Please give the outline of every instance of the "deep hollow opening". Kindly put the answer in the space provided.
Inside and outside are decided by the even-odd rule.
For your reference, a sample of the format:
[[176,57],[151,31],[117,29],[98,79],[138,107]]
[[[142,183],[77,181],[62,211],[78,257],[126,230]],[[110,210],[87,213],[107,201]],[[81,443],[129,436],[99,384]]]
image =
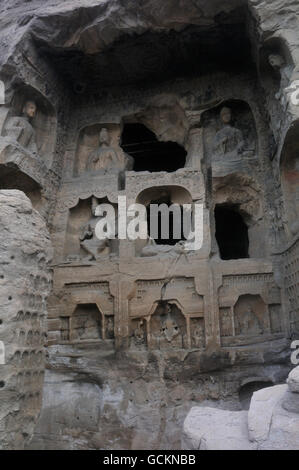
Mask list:
[[[165,218],[162,211],[158,211],[158,218],[152,217],[151,219],[151,205],[154,206],[155,205],[159,206],[165,204],[168,208],[173,204],[168,196],[166,196],[156,200],[152,200],[147,207],[147,219],[148,235],[153,237],[157,245],[168,245],[173,246],[177,244],[180,240],[187,240],[184,236],[183,227],[183,213],[181,205],[176,207],[176,213],[170,210]],[[155,224],[157,230],[157,236],[153,236],[155,229],[152,225]],[[167,230],[167,217],[169,213],[168,224],[169,230]],[[152,211],[152,215],[154,214]]]
[[248,228],[236,206],[219,205],[215,207],[216,238],[220,253],[221,259],[224,260],[240,259],[249,258],[249,247]]
[[122,142],[121,146],[125,152],[134,158],[134,166],[133,170],[137,172],[143,171],[158,172],[160,171],[173,172],[185,166],[186,158],[187,153],[184,148],[175,142],[160,142],[152,131],[142,124],[138,123],[126,123],[124,127],[122,135]]
[[270,381],[254,381],[246,384],[242,386],[239,390],[239,400],[243,410],[249,410],[252,397],[254,393],[255,392],[264,388],[270,387],[274,384]]

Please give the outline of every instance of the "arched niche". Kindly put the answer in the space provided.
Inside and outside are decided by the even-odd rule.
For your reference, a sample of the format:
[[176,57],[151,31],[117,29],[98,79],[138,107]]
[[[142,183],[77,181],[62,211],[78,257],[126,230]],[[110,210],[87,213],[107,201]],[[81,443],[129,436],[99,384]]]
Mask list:
[[274,38],[270,38],[264,42],[260,50],[259,57],[259,63],[258,65],[261,82],[263,85],[267,94],[274,96],[279,90],[287,87],[294,67],[294,64],[288,46],[283,38],[276,37]]
[[[228,163],[241,161],[241,163],[247,159],[252,157],[258,153],[258,140],[254,116],[248,103],[244,101],[236,99],[231,99],[222,102],[219,106],[213,108],[203,113],[201,122],[203,127],[204,149],[205,155],[212,164],[213,173],[216,173],[217,168],[217,164],[222,166]],[[220,138],[218,139],[219,133],[222,132],[225,126],[222,120],[221,115],[223,108],[229,108],[231,112],[231,120],[229,124],[232,130],[228,134],[226,145],[227,149],[223,149],[223,154],[217,155]]]
[[70,337],[71,341],[82,341],[97,340],[101,340],[103,336],[102,327],[103,323],[102,314],[99,310],[96,304],[91,303],[89,304],[78,304],[75,309],[71,317],[71,322]]
[[[99,257],[106,256],[111,253],[118,254],[118,246],[117,233],[115,239],[109,240],[107,242],[96,239],[94,231],[95,224],[100,219],[94,215],[94,211],[97,206],[101,204],[108,204],[114,208],[115,217],[117,222],[117,205],[110,202],[107,197],[103,198],[97,198],[93,196],[86,199],[79,199],[78,203],[73,207],[69,209],[67,227],[65,237],[64,254],[64,258],[70,261],[91,260],[95,260]],[[94,258],[91,253],[95,254]],[[117,231],[117,223],[115,227]],[[88,236],[84,235],[88,232]],[[91,243],[91,250],[89,250],[90,246]]]
[[[224,236],[231,245],[232,252],[236,253],[232,256],[225,256],[221,259],[256,258],[264,258],[267,252],[266,243],[266,234],[264,222],[264,216],[262,194],[259,186],[254,179],[243,174],[236,173],[225,177],[213,178],[213,185],[214,216],[212,220],[212,229],[215,235],[214,241],[216,252],[218,244],[218,250],[221,255],[221,250],[217,241],[217,237]],[[241,241],[243,247],[241,251],[242,256],[238,256]],[[233,245],[234,241],[236,242],[235,251]],[[233,230],[233,224],[235,221],[235,230]],[[238,227],[240,239],[238,241]]]
[[252,336],[259,336],[270,332],[270,320],[267,306],[260,295],[245,294],[239,297],[234,307],[234,322],[235,336],[243,336],[247,337]]
[[152,349],[181,349],[188,348],[187,330],[186,319],[177,303],[173,302],[164,302],[162,301],[158,303],[154,312],[151,316],[150,323],[150,345]]
[[[151,212],[151,205],[155,205],[157,206],[164,205],[165,209],[175,204],[176,206],[174,210],[169,212],[169,237],[165,238],[161,235],[161,230],[163,222],[163,213],[158,214],[158,218],[156,223],[158,231],[158,237],[152,237],[157,245],[173,246],[178,242],[186,239],[183,229],[183,205],[186,204],[192,205],[192,196],[185,188],[178,186],[156,186],[145,189],[141,192],[136,199],[136,203],[141,204],[146,207],[147,212],[148,234],[149,238],[152,234],[151,227],[151,213],[153,218],[154,212]],[[148,241],[136,239],[136,254],[138,255],[142,254],[143,249],[148,245]]]
[[74,170],[74,176],[79,176],[84,174],[88,169],[90,157],[100,146],[100,133],[102,129],[107,129],[109,135],[110,143],[111,147],[118,152],[122,153],[122,149],[120,147],[121,126],[119,124],[107,123],[95,123],[80,129],[76,150]]
[[34,88],[28,85],[24,85],[16,90],[12,98],[10,110],[7,116],[2,133],[4,135],[6,135],[5,126],[9,119],[15,116],[22,116],[24,106],[27,101],[35,101],[37,108],[36,114],[32,121],[32,125],[35,131],[35,136],[38,156],[43,163],[49,168],[51,167],[55,148],[57,125],[57,119],[55,110],[51,103],[38,91]]
[[4,165],[0,165],[0,189],[11,190],[19,190],[25,193],[30,200],[34,209],[40,211],[43,206],[41,187],[38,183],[29,176],[18,169],[19,168]]
[[299,130],[299,120],[292,125],[286,136],[282,151],[280,168],[281,170],[281,183],[286,214],[290,232],[294,236],[299,233],[299,142],[298,138]]

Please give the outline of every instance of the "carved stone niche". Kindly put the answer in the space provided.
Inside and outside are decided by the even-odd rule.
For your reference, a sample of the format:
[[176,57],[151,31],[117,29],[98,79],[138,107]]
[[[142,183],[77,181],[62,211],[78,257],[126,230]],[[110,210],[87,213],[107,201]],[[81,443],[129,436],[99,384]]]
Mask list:
[[269,248],[266,242],[266,231],[261,188],[254,179],[246,175],[239,173],[213,179],[214,224],[215,236],[213,247],[213,251],[219,251],[220,257],[225,260],[231,259],[250,258],[265,258]]
[[260,295],[248,295],[241,295],[234,307],[234,324],[235,336],[259,336],[270,332],[270,326],[269,315],[267,306]]
[[106,172],[119,174],[119,173],[133,168],[133,159],[123,151],[120,145],[121,127],[117,124],[94,124],[84,128],[80,131],[77,146],[74,169],[74,176],[88,176],[105,175]]
[[226,301],[222,297],[222,305],[219,309],[219,315],[221,342],[222,346],[228,346],[257,343],[273,339],[273,335],[282,334],[283,330],[283,316],[282,309],[280,304],[268,304],[263,299],[261,295],[245,294],[239,295],[233,306],[228,297]]
[[94,261],[110,256],[118,256],[117,225],[117,206],[112,204],[115,210],[115,218],[111,217],[111,225],[115,224],[115,238],[102,240],[98,239],[95,233],[96,224],[101,220],[101,217],[95,215],[95,209],[100,204],[110,204],[107,198],[101,199],[93,197],[83,200],[80,199],[76,206],[69,210],[68,220],[65,238],[64,259],[69,262]]
[[186,320],[185,316],[183,315],[181,311],[175,303],[165,302],[162,301],[158,303],[157,307],[154,313],[151,317],[150,324],[150,332],[149,336],[150,340],[150,348],[153,349],[167,350],[176,349],[183,349],[188,348],[188,344]]
[[103,322],[102,319],[102,315],[98,308],[95,304],[79,304],[76,308],[72,315],[71,320],[70,341],[78,341],[99,340],[103,338],[102,326]]
[[283,217],[285,211],[286,217],[286,221],[289,235],[293,237],[297,236],[299,232],[299,143],[298,139],[299,125],[299,119],[291,127],[286,136],[281,156],[281,182],[283,194],[284,204],[282,207],[278,208],[279,216]]
[[206,160],[211,162],[213,176],[224,176],[240,169],[247,169],[251,161],[255,158],[257,151],[257,134],[253,115],[250,108],[247,103],[239,100],[230,100],[223,103],[219,106],[203,113],[202,119],[204,146],[204,152]]
[[[148,235],[148,240],[143,240],[137,239],[135,243],[136,256],[151,257],[161,255],[173,255],[177,256],[181,251],[186,239],[183,229],[183,204],[192,204],[192,199],[191,195],[185,188],[177,186],[158,186],[149,188],[140,193],[137,198],[136,202],[146,207],[147,211]],[[152,205],[164,206],[166,212],[160,216],[156,217]],[[168,219],[167,214],[167,208],[174,204],[177,205],[172,213],[172,210]],[[167,232],[166,226],[168,222],[169,235],[164,238],[163,234],[164,228],[166,236]],[[192,222],[192,214],[190,219]]]
[[[11,152],[15,154],[17,149],[19,153],[36,160],[47,168],[50,168],[52,164],[56,139],[57,118],[56,113],[52,105],[42,94],[32,87],[27,85],[19,88],[15,93],[12,100],[9,112],[7,114],[1,133],[3,140],[1,138],[1,163],[4,163],[3,158],[11,160],[12,157]],[[11,148],[7,148],[10,143]],[[5,147],[6,151],[3,153]]]

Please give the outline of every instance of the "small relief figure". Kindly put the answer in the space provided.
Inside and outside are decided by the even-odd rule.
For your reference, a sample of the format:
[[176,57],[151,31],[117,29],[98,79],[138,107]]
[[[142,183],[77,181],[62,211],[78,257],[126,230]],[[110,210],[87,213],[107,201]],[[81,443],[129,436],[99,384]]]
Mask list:
[[192,334],[192,346],[196,348],[200,348],[204,346],[205,338],[204,329],[203,324],[199,323],[195,328]]
[[284,90],[288,87],[290,80],[292,70],[291,66],[288,66],[282,56],[278,54],[270,54],[268,58],[269,63],[274,70],[280,74],[281,81],[280,84],[280,91],[275,95],[276,99],[281,100],[282,100],[282,104],[286,104],[284,103],[283,94]]
[[134,329],[132,336],[133,341],[136,347],[140,346],[139,347],[144,345],[145,343],[144,323],[144,320],[139,320],[138,323],[137,328]]
[[81,328],[79,330],[78,328],[78,333],[79,339],[83,340],[86,339],[95,339],[100,338],[99,329],[98,325],[95,322],[93,318],[86,317],[88,318],[82,318]]
[[217,157],[224,157],[230,159],[237,159],[243,150],[244,150],[245,144],[242,132],[236,128],[231,125],[232,118],[232,114],[231,109],[227,107],[223,107],[220,113],[220,117],[224,127],[219,131],[217,133],[214,140],[214,155]]
[[[82,233],[80,237],[80,247],[88,254],[87,261],[97,260],[101,255],[106,248],[108,248],[110,254],[113,254],[113,249],[116,248],[115,243],[112,243],[116,240],[104,239],[99,239],[96,235],[95,231],[98,221],[102,218],[95,215],[95,211],[98,204],[97,198],[93,197],[92,200],[92,217],[84,227]],[[116,221],[110,221],[113,223]]]
[[13,117],[9,119],[5,127],[6,136],[19,143],[20,147],[21,146],[33,154],[37,154],[37,149],[35,131],[32,125],[31,121],[35,116],[37,111],[37,107],[35,101],[27,101],[23,108],[23,112],[22,116]]
[[92,152],[88,159],[87,167],[87,171],[94,172],[99,172],[111,170],[123,171],[129,169],[133,168],[133,159],[122,151],[120,147],[117,150],[112,147],[108,130],[105,128],[101,128],[99,139],[100,143],[99,148],[95,151]]
[[170,308],[167,314],[166,318],[162,323],[161,332],[162,338],[161,336],[160,343],[162,347],[164,341],[164,347],[169,347],[170,344],[173,348],[174,347],[182,348],[182,334],[180,329],[177,323],[170,313]]
[[109,316],[106,320],[106,331],[105,333],[106,339],[113,339],[114,337],[114,320],[112,316]]
[[263,333],[263,330],[260,324],[259,318],[258,317],[253,310],[251,306],[250,305],[244,313],[243,311],[243,314],[239,316],[237,322],[238,330],[238,334],[241,335],[258,335]]
[[221,316],[221,336],[226,337],[232,336],[232,324],[231,313],[230,309],[222,309]]

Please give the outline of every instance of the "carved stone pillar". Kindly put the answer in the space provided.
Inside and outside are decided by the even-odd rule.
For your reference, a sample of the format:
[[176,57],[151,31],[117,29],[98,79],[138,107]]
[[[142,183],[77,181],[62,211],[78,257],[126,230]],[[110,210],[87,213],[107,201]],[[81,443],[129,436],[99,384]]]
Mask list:
[[131,279],[125,278],[121,274],[115,276],[113,280],[110,283],[110,290],[111,294],[114,298],[114,310],[115,314],[114,318],[115,324],[115,346],[116,350],[128,349],[129,345],[129,302],[130,298],[134,295],[135,289],[135,283]]
[[203,158],[203,134],[202,136],[203,131],[201,127],[196,127],[189,130],[188,147],[188,152],[186,160],[186,164],[185,167],[189,168],[193,168],[201,171],[201,162]]

